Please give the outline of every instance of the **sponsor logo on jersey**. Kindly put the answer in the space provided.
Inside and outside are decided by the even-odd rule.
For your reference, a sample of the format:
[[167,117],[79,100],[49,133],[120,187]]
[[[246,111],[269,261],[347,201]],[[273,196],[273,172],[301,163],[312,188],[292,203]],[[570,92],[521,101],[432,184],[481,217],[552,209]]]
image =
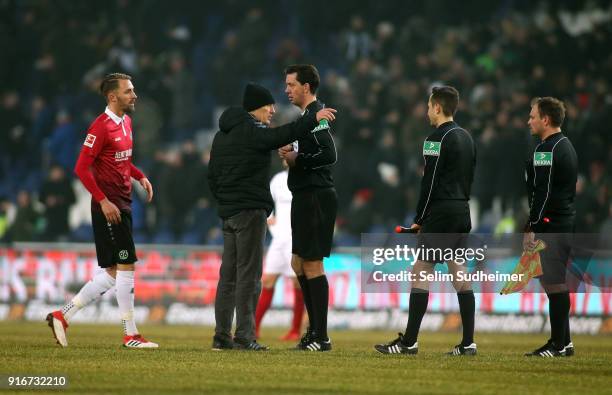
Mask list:
[[120,141],[121,141],[121,137],[116,137],[114,140],[115,142]]
[[423,155],[432,156],[438,156],[440,155],[441,143],[439,142],[425,141],[423,147]]
[[129,150],[120,151],[116,152],[115,155],[115,160],[117,161],[121,161],[128,160],[132,155],[132,149],[127,149]]
[[92,149],[96,139],[96,136],[92,134],[87,134],[86,138],[83,144],[88,147]]
[[552,152],[534,152],[533,163],[534,166],[552,166]]
[[330,129],[330,127],[328,122],[326,119],[322,119],[319,123],[319,125],[314,128],[311,132],[311,133],[315,133],[321,130],[325,130]]

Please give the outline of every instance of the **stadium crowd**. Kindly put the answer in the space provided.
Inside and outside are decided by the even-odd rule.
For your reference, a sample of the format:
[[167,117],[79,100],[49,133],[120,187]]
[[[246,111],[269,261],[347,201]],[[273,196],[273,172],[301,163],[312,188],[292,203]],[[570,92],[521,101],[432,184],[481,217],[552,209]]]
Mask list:
[[[119,70],[132,75],[138,96],[134,116],[134,161],[149,176],[157,193],[152,207],[145,207],[142,196],[134,196],[134,233],[136,242],[218,244],[222,238],[206,179],[210,139],[217,127],[217,116],[227,105],[238,104],[246,81],[256,81],[272,89],[280,108],[276,124],[297,114],[283,95],[284,67],[297,61],[316,64],[323,80],[318,97],[340,111],[334,129],[339,158],[334,170],[340,205],[335,244],[357,245],[362,232],[388,231],[398,224],[410,224],[418,197],[422,167],[421,144],[431,129],[426,117],[428,92],[435,83],[453,84],[463,96],[456,119],[472,133],[477,144],[478,160],[472,200],[476,231],[511,232],[523,228],[527,210],[523,168],[533,142],[526,125],[532,96],[557,96],[566,102],[568,116],[562,129],[575,145],[581,166],[576,199],[578,232],[612,232],[612,137],[608,129],[612,123],[612,6],[610,1],[567,2],[517,1],[457,3],[450,2],[358,1],[274,1],[182,2],[116,0],[104,2],[0,1],[0,82],[0,241],[90,241],[89,195],[76,180],[72,171],[88,125],[104,108],[104,101],[97,91],[102,75]],[[325,13],[316,11],[325,3]]]

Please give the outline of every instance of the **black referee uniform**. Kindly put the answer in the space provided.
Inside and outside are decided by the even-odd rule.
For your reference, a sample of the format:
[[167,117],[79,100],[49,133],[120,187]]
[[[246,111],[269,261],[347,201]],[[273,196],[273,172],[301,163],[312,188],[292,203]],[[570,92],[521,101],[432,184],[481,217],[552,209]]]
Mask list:
[[561,131],[549,136],[536,146],[532,156],[526,165],[526,175],[528,194],[530,205],[530,211],[528,227],[536,233],[570,233],[574,231],[575,212],[574,203],[578,170],[577,155],[571,142]]
[[[423,146],[423,155],[425,167],[421,185],[421,191],[414,223],[420,225],[418,245],[423,245],[426,251],[432,249],[461,248],[465,242],[466,235],[471,229],[471,220],[468,202],[476,164],[476,150],[471,135],[452,120],[439,125],[433,133],[425,139]],[[418,350],[417,339],[422,319],[426,313],[430,290],[412,287],[410,295],[408,320],[405,333],[391,343],[374,346],[378,351],[387,354],[395,353],[416,354]],[[476,345],[473,341],[475,309],[475,299],[472,289],[460,289],[457,293],[463,329],[462,342],[451,351],[451,355],[476,355]],[[421,261],[432,264],[441,263],[439,253],[438,255]]]
[[536,146],[532,156],[526,165],[526,179],[530,208],[529,222],[526,228],[536,233],[536,237],[545,241],[547,247],[541,254],[543,269],[542,283],[547,284],[564,284],[566,267],[570,252],[570,234],[574,232],[575,212],[574,203],[578,170],[577,155],[571,142],[561,131],[549,136]]
[[[575,213],[574,202],[576,190],[578,160],[574,147],[568,138],[560,131],[549,136],[537,145],[532,156],[526,163],[526,179],[530,209],[529,221],[525,230],[535,232],[535,238],[543,240],[547,247],[540,253],[543,273],[540,279],[546,290],[546,285],[561,285],[566,283],[566,271],[571,251],[571,238],[574,231]],[[570,303],[568,290],[554,292],[548,292],[551,329],[551,339],[556,349],[565,352],[570,342],[569,313]]]
[[[306,261],[321,261],[331,253],[333,234],[337,211],[337,198],[330,166],[337,162],[337,153],[329,124],[325,122],[315,127],[309,135],[294,142],[294,150],[298,153],[294,166],[290,167],[288,177],[288,187],[293,195],[291,207],[292,253]],[[325,274],[312,278],[307,278],[305,274],[299,274],[297,278],[302,289],[310,324],[306,334],[295,348],[302,350],[319,351],[331,351],[331,341],[327,334],[327,322],[329,298],[329,285]],[[306,107],[303,116],[324,108],[323,102],[315,100]]]
[[[329,257],[331,251],[333,234],[337,211],[337,196],[331,171],[331,166],[337,162],[337,153],[329,124],[319,124],[309,135],[294,142],[294,150],[298,152],[294,167],[290,167],[288,177],[288,187],[293,195],[291,210],[292,244],[292,253],[306,260],[313,261]],[[315,113],[325,107],[323,103],[317,100],[307,106],[303,115],[310,113]]]
[[470,212],[468,203],[476,164],[476,150],[471,135],[454,121],[442,123],[425,141],[423,147],[423,156],[425,163],[425,167],[421,185],[421,190],[414,223],[421,226],[422,242],[429,247],[453,247],[453,245],[436,245],[441,243],[458,242],[452,238],[444,237],[444,241],[434,236],[427,237],[427,233],[453,233],[460,234],[469,233],[471,226]]

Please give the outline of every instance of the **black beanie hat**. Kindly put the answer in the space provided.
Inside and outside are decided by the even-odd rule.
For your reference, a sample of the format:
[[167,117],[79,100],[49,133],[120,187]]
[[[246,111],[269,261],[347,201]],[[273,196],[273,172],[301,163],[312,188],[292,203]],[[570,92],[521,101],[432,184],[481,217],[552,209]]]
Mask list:
[[272,95],[269,90],[260,85],[253,83],[248,83],[245,89],[243,99],[243,108],[248,112],[255,110],[266,105],[272,104],[276,103]]

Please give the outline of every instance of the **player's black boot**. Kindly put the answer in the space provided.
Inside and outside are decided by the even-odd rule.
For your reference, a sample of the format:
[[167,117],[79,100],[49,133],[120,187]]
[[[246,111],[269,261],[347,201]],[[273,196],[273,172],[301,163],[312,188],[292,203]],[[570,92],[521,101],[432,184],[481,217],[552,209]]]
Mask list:
[[323,352],[332,350],[332,344],[329,338],[322,339],[313,331],[308,328],[306,333],[298,344],[295,349],[302,351],[319,351]]
[[313,331],[308,326],[305,333],[304,334],[301,338],[299,342],[293,349],[296,350],[301,351],[306,349],[306,345],[310,343],[312,339],[313,335]]
[[471,343],[470,345],[466,346],[465,346],[461,344],[455,346],[451,351],[446,354],[448,355],[459,356],[463,355],[468,356],[473,356],[477,354],[477,347],[476,343]]
[[526,353],[525,356],[532,357],[552,358],[557,357],[562,357],[566,355],[566,351],[565,348],[559,350],[555,347],[553,342],[550,339],[546,344],[539,348],[529,353]]
[[388,343],[384,344],[378,344],[373,347],[378,351],[383,354],[405,354],[414,355],[418,353],[418,343],[414,342],[411,346],[404,343],[404,336],[402,333],[398,333],[398,337],[392,341]]
[[321,340],[317,338],[312,338],[306,343],[301,346],[301,350],[306,351],[318,351],[323,352],[332,350],[332,344],[330,339],[328,338]]
[[564,356],[569,357],[573,356],[575,352],[573,343],[571,342],[564,347]]

